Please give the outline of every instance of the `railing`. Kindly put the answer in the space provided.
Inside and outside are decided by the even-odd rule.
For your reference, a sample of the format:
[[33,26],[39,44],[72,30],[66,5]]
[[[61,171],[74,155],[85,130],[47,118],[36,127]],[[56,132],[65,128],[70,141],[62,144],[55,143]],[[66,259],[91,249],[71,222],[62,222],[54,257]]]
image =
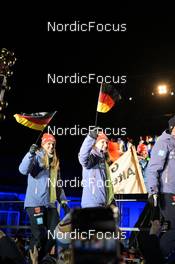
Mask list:
[[[24,201],[0,201],[0,209],[3,205],[3,210],[0,210],[0,229],[2,229],[12,236],[16,235],[15,234],[15,229],[18,233],[19,229],[24,235],[25,236],[29,236],[30,234],[30,223],[26,212],[24,209],[23,205]],[[147,201],[147,199],[135,199],[131,198],[131,199],[120,197],[124,199],[117,199],[119,197],[115,197],[117,198],[115,199],[119,207],[120,213],[120,223],[119,223],[121,231],[129,231],[127,232],[136,231],[146,230],[148,229],[142,229],[134,227],[135,224]],[[5,211],[8,215],[9,214],[16,212],[18,215],[16,223],[14,223],[8,216],[8,221],[4,222],[5,221],[1,221],[1,212]],[[80,199],[76,199],[72,197],[73,198],[67,200],[69,200],[69,207],[74,208],[76,204],[79,208],[80,206]],[[8,210],[4,210],[4,207],[8,207],[8,203],[10,205],[10,209]],[[19,209],[17,210],[12,209],[13,205]],[[22,205],[22,207],[19,206]]]

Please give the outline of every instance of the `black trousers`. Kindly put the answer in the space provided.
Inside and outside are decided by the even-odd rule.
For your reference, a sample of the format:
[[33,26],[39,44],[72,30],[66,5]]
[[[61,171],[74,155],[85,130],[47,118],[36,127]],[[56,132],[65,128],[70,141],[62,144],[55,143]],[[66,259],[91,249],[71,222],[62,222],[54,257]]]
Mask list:
[[27,207],[26,210],[29,216],[31,226],[31,230],[32,236],[30,242],[30,249],[33,250],[35,244],[37,248],[40,248],[39,257],[39,259],[41,259],[48,253],[49,253],[55,242],[52,235],[48,235],[50,231],[50,234],[54,234],[55,227],[56,227],[60,219],[59,216],[58,212],[56,208],[50,208],[40,207],[40,213],[38,218],[37,216],[36,209],[33,207]]
[[169,222],[170,226],[168,227],[171,229],[175,229],[175,194],[171,193],[162,193],[160,196],[160,209],[161,213],[163,216],[165,220],[165,221]]

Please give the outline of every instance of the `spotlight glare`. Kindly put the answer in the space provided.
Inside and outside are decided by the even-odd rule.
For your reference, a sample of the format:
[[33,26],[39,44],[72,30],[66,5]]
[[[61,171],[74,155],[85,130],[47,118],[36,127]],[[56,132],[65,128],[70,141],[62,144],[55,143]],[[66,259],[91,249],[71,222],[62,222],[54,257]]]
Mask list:
[[158,88],[158,94],[162,95],[167,94],[168,90],[166,85],[159,85]]

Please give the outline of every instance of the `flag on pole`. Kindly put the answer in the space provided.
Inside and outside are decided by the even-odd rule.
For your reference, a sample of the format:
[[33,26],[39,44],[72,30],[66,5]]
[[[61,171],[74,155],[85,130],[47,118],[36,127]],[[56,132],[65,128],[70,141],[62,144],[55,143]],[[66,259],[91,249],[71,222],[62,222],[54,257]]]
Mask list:
[[36,113],[28,114],[24,113],[20,114],[15,114],[14,116],[17,122],[27,127],[32,129],[37,130],[43,131],[43,130],[48,124],[51,120],[55,113],[56,112],[40,112]]
[[105,113],[109,111],[115,104],[115,102],[120,100],[121,98],[121,97],[118,91],[115,87],[114,85],[110,84],[102,83],[100,89],[100,91],[98,101],[97,108],[97,112]]

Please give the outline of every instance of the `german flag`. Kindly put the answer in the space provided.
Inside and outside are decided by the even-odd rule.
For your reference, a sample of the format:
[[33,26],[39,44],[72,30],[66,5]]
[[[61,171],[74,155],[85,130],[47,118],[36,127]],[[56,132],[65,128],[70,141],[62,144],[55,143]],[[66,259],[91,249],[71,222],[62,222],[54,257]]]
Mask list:
[[17,122],[23,125],[32,129],[37,130],[43,131],[43,130],[48,124],[51,120],[55,113],[56,112],[41,112],[37,113],[28,114],[24,113],[20,114],[15,114],[14,116]]
[[101,86],[98,100],[97,109],[98,112],[105,113],[109,111],[115,104],[116,101],[121,99],[121,97],[119,93],[115,87],[111,84],[102,83]]

